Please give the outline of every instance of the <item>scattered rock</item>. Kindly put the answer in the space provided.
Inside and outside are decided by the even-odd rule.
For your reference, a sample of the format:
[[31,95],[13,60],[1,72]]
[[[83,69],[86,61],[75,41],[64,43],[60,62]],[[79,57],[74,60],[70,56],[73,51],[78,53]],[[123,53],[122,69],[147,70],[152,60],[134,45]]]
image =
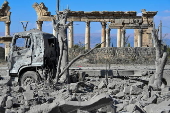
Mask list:
[[116,84],[114,83],[110,83],[106,86],[110,89],[115,89]]
[[44,95],[43,91],[39,90],[41,91],[38,91],[38,96],[41,96],[39,97],[43,96],[44,96]]
[[161,89],[162,92],[166,92],[170,91],[170,86],[167,86]]
[[154,95],[150,98],[149,98],[148,102],[151,103],[152,103],[156,104],[157,102],[157,100],[158,96],[156,95]]
[[12,102],[13,97],[8,96],[7,99],[6,103],[6,107],[7,109],[11,109],[13,105],[13,100]]
[[123,92],[126,94],[130,94],[130,88],[132,87],[128,86],[125,86]]
[[124,92],[120,92],[116,94],[116,97],[121,98],[125,97],[124,96]]
[[6,95],[2,96],[0,98],[0,107],[5,107],[6,105],[6,101],[8,96]]
[[70,89],[72,92],[76,92],[78,89],[78,84],[76,83],[71,83],[70,85]]
[[144,113],[142,109],[138,106],[134,104],[129,104],[126,108],[127,111],[131,113]]
[[142,93],[144,91],[142,89],[138,87],[133,85],[133,86],[130,87],[130,94],[133,95],[137,95]]
[[20,93],[24,92],[24,88],[21,87],[21,86],[17,86],[13,88],[14,91],[18,93]]
[[27,91],[23,93],[24,97],[25,100],[29,100],[34,99],[34,91],[32,90],[28,91]]
[[32,90],[32,89],[31,85],[27,85],[26,87],[25,85],[25,90],[28,91]]
[[98,90],[99,89],[106,87],[106,85],[103,79],[98,86]]

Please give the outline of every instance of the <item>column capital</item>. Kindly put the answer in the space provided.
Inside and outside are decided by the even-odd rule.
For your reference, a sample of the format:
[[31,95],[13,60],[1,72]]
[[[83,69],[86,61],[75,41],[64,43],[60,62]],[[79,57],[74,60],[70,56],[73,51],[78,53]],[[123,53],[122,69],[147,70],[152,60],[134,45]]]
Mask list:
[[123,27],[123,29],[121,29],[121,31],[124,35],[126,32],[126,31]]
[[143,29],[138,29],[138,32],[141,33],[143,32]]
[[69,21],[69,26],[73,26],[73,21]]
[[39,24],[43,24],[43,21],[36,21],[38,25]]
[[106,26],[106,22],[101,22],[102,27],[103,26]]
[[89,27],[90,27],[90,21],[86,21],[86,26]]
[[41,32],[42,31],[42,27],[43,21],[36,21],[37,23],[37,30],[38,28]]
[[112,30],[109,28],[108,28],[106,29],[106,33],[108,33]]
[[86,21],[85,20],[86,24],[90,24],[90,21]]
[[7,24],[11,24],[11,21],[6,21],[3,23]]

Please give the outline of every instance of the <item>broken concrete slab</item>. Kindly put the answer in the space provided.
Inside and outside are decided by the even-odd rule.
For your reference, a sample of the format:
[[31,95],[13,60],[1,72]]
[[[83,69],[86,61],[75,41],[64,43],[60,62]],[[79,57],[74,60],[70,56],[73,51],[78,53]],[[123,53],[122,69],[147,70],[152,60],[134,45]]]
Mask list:
[[115,89],[116,84],[112,82],[111,84],[110,82],[107,86],[107,88],[111,89]]
[[170,111],[170,100],[166,100],[158,104],[149,104],[148,106],[144,107],[144,110],[148,113],[162,113],[166,111]]
[[157,102],[158,95],[157,97],[157,95],[153,95],[152,97],[148,99],[149,104],[150,103],[152,103],[156,104]]
[[128,86],[125,86],[123,92],[126,94],[130,94],[130,88],[132,87]]
[[162,93],[163,92],[167,92],[170,91],[170,86],[165,86],[167,87],[161,88]]
[[130,104],[126,106],[126,110],[131,113],[133,112],[136,106],[135,104]]
[[13,100],[12,102],[13,98],[13,97],[8,96],[7,99],[6,103],[6,107],[7,109],[11,109],[13,106]]
[[60,101],[60,108],[61,108],[67,113],[69,111],[71,113],[72,113],[79,108],[81,110],[90,111],[94,109],[98,109],[102,107],[103,106],[110,105],[112,101],[112,100],[108,95],[104,94],[99,94],[101,95],[98,95],[88,101],[79,102],[77,101],[66,101],[68,102],[64,101]]
[[0,107],[5,107],[7,98],[8,96],[6,94],[2,96],[0,96]]
[[134,86],[131,86],[130,90],[130,94],[133,95],[137,95],[142,93],[143,91],[144,90],[138,87],[133,85]]
[[27,91],[23,93],[24,97],[25,100],[29,100],[34,99],[34,91],[32,90],[28,91]]
[[70,90],[73,92],[77,92],[78,88],[78,83],[71,83],[70,86]]
[[115,95],[117,98],[123,98],[125,94],[123,93],[125,92],[120,92]]
[[103,79],[98,86],[98,90],[99,89],[106,87],[105,81]]

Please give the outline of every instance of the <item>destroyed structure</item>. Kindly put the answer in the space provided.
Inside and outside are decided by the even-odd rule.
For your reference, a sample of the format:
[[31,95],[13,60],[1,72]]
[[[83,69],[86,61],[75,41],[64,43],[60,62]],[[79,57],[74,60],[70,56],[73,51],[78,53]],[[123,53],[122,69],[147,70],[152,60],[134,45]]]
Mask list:
[[0,9],[0,22],[4,22],[5,24],[5,36],[4,37],[0,37],[0,43],[4,43],[5,45],[5,59],[7,59],[9,51],[9,44],[11,43],[12,39],[12,37],[10,35],[10,27],[11,21],[10,18],[11,14],[10,10],[9,12],[10,8],[8,4],[10,4],[6,1],[4,1],[4,2]]
[[[70,11],[57,12],[57,16],[52,17],[55,33],[55,35],[60,36],[57,38],[65,43],[59,41],[61,52],[57,51],[58,46],[57,39],[51,34],[42,32],[42,21],[38,22],[38,26],[39,30],[35,29],[15,34],[12,41],[9,61],[11,62],[10,68],[14,73],[17,69],[22,72],[21,77],[25,77],[23,80],[28,78],[28,83],[32,83],[19,86],[17,79],[13,80],[6,75],[5,71],[1,67],[0,75],[0,113],[6,113],[10,112],[19,113],[120,113],[124,112],[129,113],[170,113],[170,88],[167,84],[166,80],[161,77],[157,78],[154,74],[153,70],[149,71],[145,68],[144,72],[131,75],[128,76],[129,71],[126,67],[123,71],[122,66],[118,66],[112,73],[110,64],[106,64],[105,69],[101,68],[98,75],[97,70],[90,70],[90,67],[86,67],[86,71],[81,68],[80,71],[73,69],[69,75],[70,81],[66,83],[65,81],[53,83],[55,81],[50,81],[51,84],[45,80],[42,80],[39,84],[33,81],[29,81],[29,79],[33,78],[38,75],[45,75],[45,77],[54,74],[57,68],[52,67],[58,65],[55,61],[59,61],[58,56],[65,53],[64,57],[68,57],[66,49],[68,48],[61,49],[61,47],[67,47],[67,45],[61,45],[67,43],[66,29],[68,25],[72,25],[72,22],[66,25],[67,15]],[[119,20],[114,19],[114,21],[110,23],[110,28],[114,28],[115,25],[123,27],[122,34],[119,45],[124,48],[123,40],[125,31],[123,30],[129,27],[135,26],[135,28],[140,27],[139,33],[141,33],[142,28],[154,27],[152,21],[150,24],[135,20],[135,24],[131,25],[129,20],[124,19],[123,21],[119,22]],[[42,8],[38,15],[46,15],[49,19],[50,13],[42,2],[41,4],[34,4],[34,7]],[[25,38],[26,44],[26,48],[20,48],[15,45],[18,38]],[[151,77],[156,77],[152,80],[161,80],[160,88],[156,88],[148,83]],[[156,60],[157,64],[160,64],[159,59],[164,62],[161,51],[157,51],[159,54]],[[159,42],[157,33],[154,32],[158,31],[154,28],[152,33],[152,37]],[[144,46],[142,41],[142,35],[139,35],[137,42],[138,46]],[[66,64],[63,69],[67,69],[69,64],[65,58],[64,60]],[[143,9],[143,15],[150,14]],[[141,72],[142,66],[138,66],[138,71]],[[104,48],[106,43],[103,39],[102,43]],[[36,65],[45,64],[40,67]],[[104,28],[103,33],[106,32]],[[90,49],[87,46],[86,49]],[[73,14],[72,10],[71,14]]]

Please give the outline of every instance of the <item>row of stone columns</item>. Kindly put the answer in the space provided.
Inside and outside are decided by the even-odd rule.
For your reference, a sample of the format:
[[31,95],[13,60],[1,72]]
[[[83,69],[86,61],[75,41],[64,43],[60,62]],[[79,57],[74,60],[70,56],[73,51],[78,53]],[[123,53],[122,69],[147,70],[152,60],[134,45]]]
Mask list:
[[[126,31],[123,27],[123,29],[118,29],[117,32],[117,47],[125,47],[125,35]],[[142,29],[139,29],[138,32],[138,39],[136,47],[142,47]]]
[[[108,28],[106,30],[106,24],[107,26],[106,22],[101,22],[102,29],[101,32],[101,47],[110,47],[110,30],[112,29]],[[123,27],[122,29],[117,29],[117,47],[125,47],[125,35],[126,31]],[[90,49],[90,21],[88,21],[86,22],[85,33],[85,49]],[[71,48],[72,48],[74,44],[73,35],[73,23],[72,21],[68,28],[68,47]],[[138,38],[137,47],[142,47],[142,29],[139,29],[138,32]],[[37,29],[42,30],[42,27],[43,21],[37,21]],[[55,30],[53,30],[53,33],[56,37],[56,33]],[[8,28],[7,26],[6,29]]]
[[[102,27],[101,42],[101,44],[102,42],[101,47],[110,47],[110,31],[109,27],[107,30],[106,27],[106,22],[101,22]],[[90,49],[90,21],[88,21],[86,22],[85,33],[85,49]],[[72,48],[74,44],[73,35],[73,22],[71,22],[71,23],[68,27],[68,47],[71,48]],[[37,29],[42,30],[42,27],[43,21],[37,21]],[[56,36],[55,31],[54,29],[53,31],[53,35]]]
[[[106,29],[106,22],[101,22],[102,27],[101,42],[101,44],[102,42],[101,47],[109,47],[110,45],[110,29]],[[90,49],[90,21],[86,21],[85,32],[85,49]],[[73,22],[71,22],[72,24],[71,23],[69,27],[68,28],[69,32],[68,33],[68,44],[69,48],[72,48],[73,46],[73,41],[74,43],[73,39]]]

